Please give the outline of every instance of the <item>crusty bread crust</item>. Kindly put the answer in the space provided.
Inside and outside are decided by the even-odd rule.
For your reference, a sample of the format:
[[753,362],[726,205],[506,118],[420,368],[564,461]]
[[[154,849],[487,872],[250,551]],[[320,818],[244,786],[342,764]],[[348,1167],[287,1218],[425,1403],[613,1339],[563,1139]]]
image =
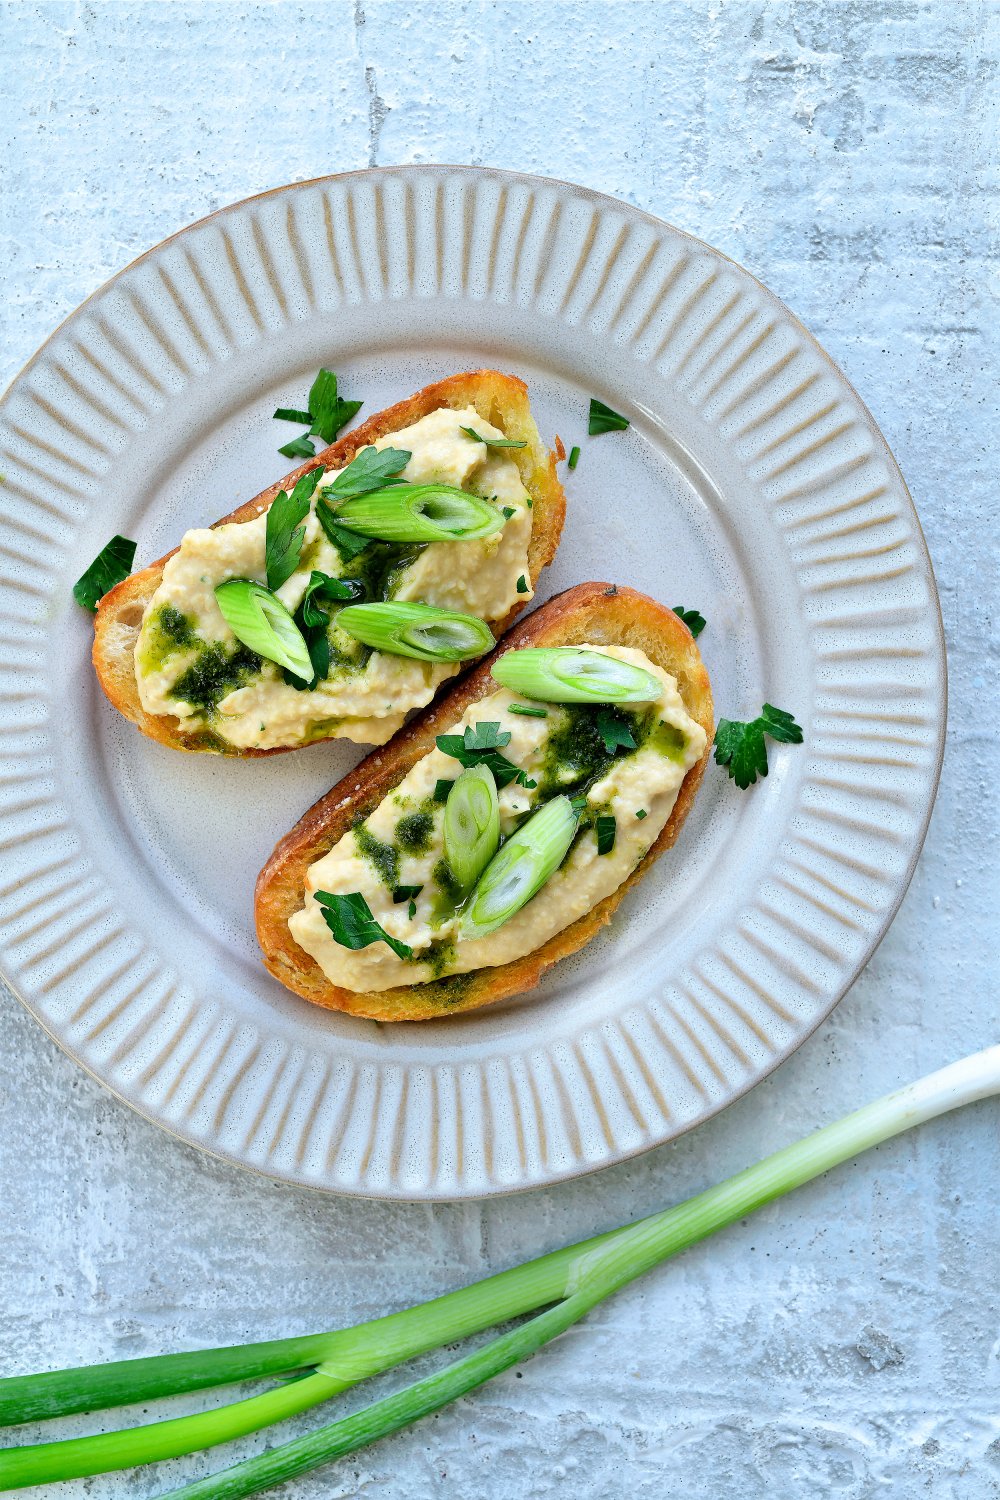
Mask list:
[[[655,859],[674,843],[691,806],[708,760],[714,731],[713,704],[708,676],[690,631],[672,610],[629,588],[592,582],[570,588],[530,615],[483,662],[381,748],[374,751],[307,812],[273,852],[257,880],[255,902],[257,931],[267,969],[291,990],[316,1004],[383,1021],[423,1020],[492,1004],[535,987],[548,967],[584,946],[610,919],[626,891],[639,880]],[[704,755],[685,777],[672,813],[654,845],[627,880],[612,894],[533,953],[507,964],[410,986],[360,993],[333,986],[313,959],[294,942],[287,926],[290,916],[303,905],[307,869],[385,798],[417,761],[434,747],[435,737],[453,725],[473,703],[497,690],[489,668],[506,651],[526,646],[556,646],[583,643],[634,646],[675,677],[687,712],[703,727],[708,738]]]
[[[290,490],[300,477],[318,467],[342,469],[364,446],[418,421],[432,411],[445,406],[459,409],[470,406],[510,437],[525,440],[526,448],[509,450],[533,503],[528,565],[532,585],[556,553],[565,515],[565,494],[555,472],[561,444],[553,454],[545,449],[530,411],[527,385],[516,377],[489,369],[455,375],[425,387],[414,395],[377,414],[214,525],[252,520],[265,511],[282,488]],[[134,648],[145,609],[157,588],[170,553],[117,585],[100,602],[95,621],[93,660],[100,684],[111,703],[149,737],[175,749],[221,753],[247,757],[283,753],[298,746],[287,746],[264,750],[235,748],[200,724],[190,725],[171,715],[148,715],[139,698],[134,667]],[[518,603],[504,620],[493,623],[494,634],[502,635],[525,606]]]

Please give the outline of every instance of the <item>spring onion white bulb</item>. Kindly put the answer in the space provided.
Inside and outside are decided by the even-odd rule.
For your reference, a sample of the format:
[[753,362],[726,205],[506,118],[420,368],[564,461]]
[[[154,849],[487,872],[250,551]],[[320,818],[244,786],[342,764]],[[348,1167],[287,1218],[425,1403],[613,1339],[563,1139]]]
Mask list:
[[530,647],[508,651],[491,668],[492,677],[500,684],[529,698],[560,703],[614,703],[655,701],[663,695],[663,683],[649,672],[619,659],[600,652],[573,647],[553,648]]
[[173,1500],[241,1500],[352,1452],[441,1407],[526,1358],[608,1296],[657,1265],[874,1146],[953,1109],[1000,1093],[1000,1046],[994,1046],[928,1076],[811,1133],[725,1181],[656,1214],[435,1298],[350,1328],[264,1343],[120,1361],[111,1364],[0,1379],[0,1423],[19,1423],[112,1407],[254,1378],[304,1370],[315,1372],[229,1405],[119,1431],[5,1448],[0,1453],[0,1487],[6,1489],[104,1473],[194,1452],[267,1427],[410,1358],[537,1309],[546,1309],[461,1359],[346,1416],[170,1493]]

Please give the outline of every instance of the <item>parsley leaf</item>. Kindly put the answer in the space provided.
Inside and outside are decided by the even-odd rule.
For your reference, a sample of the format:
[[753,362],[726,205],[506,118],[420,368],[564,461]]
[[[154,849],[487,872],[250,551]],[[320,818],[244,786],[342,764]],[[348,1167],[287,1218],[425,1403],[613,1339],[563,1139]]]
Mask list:
[[590,403],[588,431],[589,435],[598,435],[609,431],[624,430],[629,427],[629,420],[617,413],[596,398],[592,398]]
[[509,744],[512,736],[510,731],[500,731],[499,721],[478,722],[473,726],[467,727],[464,734],[465,747],[469,750],[476,750],[502,748]]
[[315,456],[315,447],[308,435],[302,435],[279,448],[279,454],[291,458],[306,458]]
[[333,577],[313,569],[305,592],[300,603],[303,623],[308,627],[328,623],[328,614],[318,606],[323,602],[344,602],[358,597],[359,589],[356,584]]
[[74,585],[72,592],[77,603],[92,612],[96,611],[98,603],[112,588],[129,576],[131,571],[137,543],[116,534],[105,546]]
[[327,537],[337,550],[343,563],[349,563],[370,545],[372,539],[358,534],[340,525],[335,521],[333,513],[322,497],[317,502],[316,511],[317,517]]
[[286,669],[282,669],[283,679],[299,691],[311,691],[329,675],[331,657],[328,633],[329,614],[319,606],[325,601],[342,602],[358,597],[358,585],[345,582],[313,569],[309,582],[294,616],[294,620],[305,640],[312,668],[312,678],[307,682]]
[[393,888],[392,897],[394,904],[402,904],[410,901],[419,895],[423,889],[423,884],[417,885],[400,885]]
[[412,957],[412,948],[387,934],[374,917],[363,895],[359,892],[343,895],[317,891],[314,897],[322,907],[324,918],[336,942],[352,950],[364,948],[377,941],[384,941],[400,959]]
[[596,728],[608,752],[613,754],[619,746],[630,750],[636,748],[636,742],[632,729],[627,720],[607,708],[601,708],[596,716]]
[[328,501],[344,499],[371,492],[399,482],[398,476],[412,456],[409,451],[390,448],[379,450],[371,445],[360,451],[332,482],[323,488],[323,496]]
[[795,744],[802,743],[804,733],[791,714],[766,703],[764,703],[760,719],[766,732],[774,739],[781,742]]
[[697,609],[688,609],[683,606],[674,606],[673,611],[689,629],[693,638],[697,639],[707,622]]
[[326,369],[321,369],[312,385],[309,395],[309,419],[312,423],[310,431],[328,444],[333,442],[342,428],[360,409],[363,403],[359,401],[345,401],[338,396],[338,380],[336,374]]
[[483,436],[470,427],[461,426],[461,431],[474,440],[484,444],[490,449],[520,449],[526,447],[526,440],[498,439]]
[[265,562],[268,588],[274,592],[293,574],[298,564],[305,532],[302,523],[309,512],[311,499],[322,473],[321,469],[314,469],[299,479],[290,495],[281,489],[267,512],[265,550]]
[[277,450],[283,455],[289,457],[310,457],[316,455],[312,436],[319,436],[325,444],[332,443],[342,428],[361,408],[363,402],[342,400],[338,393],[338,381],[335,373],[324,368],[320,370],[310,389],[307,410],[280,407],[274,411],[274,419],[305,423],[310,430]]
[[465,767],[486,764],[494,774],[497,786],[501,788],[519,776],[518,768],[500,753],[500,749],[509,743],[511,736],[509,731],[500,732],[498,720],[466,727],[462,736],[456,734],[436,736],[437,747],[445,754],[457,759]]
[[616,819],[614,815],[599,815],[595,821],[595,827],[598,855],[602,856],[608,854],[613,850],[616,838]]
[[715,758],[717,763],[726,767],[730,776],[742,790],[756,782],[758,776],[767,777],[768,767],[765,733],[777,740],[787,743],[802,743],[803,732],[792,715],[765,703],[760,716],[751,722],[720,720],[715,734]]

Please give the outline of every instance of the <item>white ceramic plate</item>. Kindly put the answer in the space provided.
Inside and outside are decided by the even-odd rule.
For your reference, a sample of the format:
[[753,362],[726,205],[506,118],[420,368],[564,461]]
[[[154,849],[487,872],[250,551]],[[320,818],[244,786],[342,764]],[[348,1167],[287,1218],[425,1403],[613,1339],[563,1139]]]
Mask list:
[[[945,718],[945,663],[934,579],[905,484],[871,417],[843,377],[779,300],[723,255],[623,203],[568,185],[499,171],[425,167],[371,171],[283,188],[217,213],[143,256],[85,303],[32,359],[0,406],[4,525],[0,537],[0,957],[6,977],[38,1020],[74,1058],[148,1118],[209,1151],[286,1179],[338,1192],[416,1199],[480,1196],[552,1182],[625,1158],[687,1130],[762,1079],[828,1015],[887,928],[914,869],[937,785]],[[250,913],[254,879],[277,837],[358,757],[332,743],[256,763],[177,754],[142,738],[105,703],[89,666],[90,620],[71,600],[71,583],[115,530],[138,539],[140,566],[285,472],[276,405],[300,405],[320,363],[334,368],[367,414],[454,370],[492,364],[526,377],[543,435],[581,445],[563,544],[542,593],[594,578],[625,582],[708,617],[702,642],[720,716],[751,718],[765,699],[794,712],[807,730],[803,748],[771,747],[769,779],[743,794],[713,764],[679,843],[626,901],[610,930],[521,1002],[436,1023],[383,1026],[319,1010],[286,993],[259,965]],[[586,438],[591,394],[632,419],[628,433]]]

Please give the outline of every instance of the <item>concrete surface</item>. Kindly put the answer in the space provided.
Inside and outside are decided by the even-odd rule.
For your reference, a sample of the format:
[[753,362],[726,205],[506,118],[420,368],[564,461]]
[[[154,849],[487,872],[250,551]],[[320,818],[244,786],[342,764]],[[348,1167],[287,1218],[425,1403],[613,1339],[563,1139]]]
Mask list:
[[[938,807],[919,872],[887,941],[826,1026],[764,1086],[680,1143],[573,1185],[479,1207],[408,1207],[330,1200],[259,1181],[180,1146],[130,1114],[66,1061],[9,996],[1,1002],[2,1365],[11,1371],[332,1326],[415,1300],[678,1198],[897,1083],[997,1038],[998,571],[995,460],[998,313],[996,108],[1000,7],[975,0],[564,4],[456,3],[178,4],[15,4],[2,6],[2,377],[11,376],[63,315],[139,250],[220,205],[276,183],[367,163],[434,160],[499,164],[576,180],[623,196],[706,238],[763,277],[821,338],[875,412],[911,486],[937,566],[952,663],[949,748]],[[647,1278],[531,1363],[434,1420],[284,1492],[291,1496],[661,1497],[818,1496],[982,1500],[1000,1494],[1000,1136],[997,1107],[982,1105],[882,1150]],[[67,1486],[63,1494],[151,1496],[208,1465],[181,1461],[164,1472]]]

